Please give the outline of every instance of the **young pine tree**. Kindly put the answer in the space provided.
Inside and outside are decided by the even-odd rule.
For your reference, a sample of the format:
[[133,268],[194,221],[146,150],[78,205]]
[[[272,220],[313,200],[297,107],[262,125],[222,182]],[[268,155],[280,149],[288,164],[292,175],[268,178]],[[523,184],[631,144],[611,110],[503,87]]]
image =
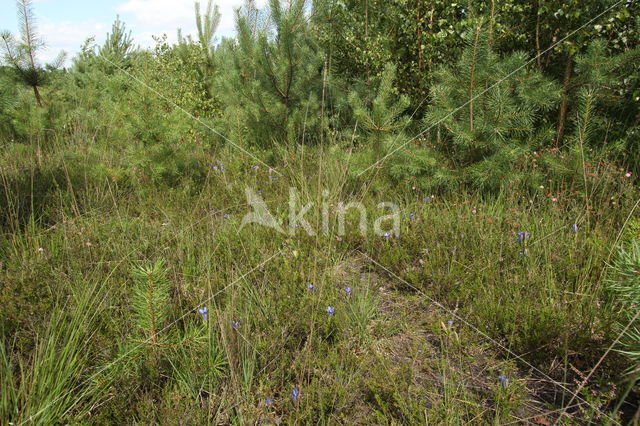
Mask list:
[[125,355],[135,368],[131,369],[127,368],[119,373],[125,374],[137,371],[152,381],[158,379],[166,367],[166,363],[161,362],[167,360],[171,364],[171,358],[181,358],[181,351],[187,350],[190,344],[197,342],[206,334],[206,329],[187,322],[182,330],[175,324],[169,324],[171,313],[171,302],[170,297],[171,283],[167,277],[168,272],[164,260],[159,260],[152,264],[135,266],[132,273],[135,284],[132,301],[135,324],[133,331],[123,349]]
[[[47,75],[46,69],[41,64],[38,59],[38,54],[44,48],[44,43],[38,35],[31,0],[17,0],[18,17],[20,26],[20,36],[17,40],[9,31],[0,32],[0,51],[2,55],[3,62],[11,68],[17,81],[22,84],[32,89],[38,106],[43,108],[44,102],[40,89],[46,83]],[[53,62],[46,66],[50,69],[56,69],[61,67],[66,58],[66,54],[62,51]]]
[[379,86],[375,97],[371,102],[370,106],[366,106],[361,96],[356,92],[352,92],[349,97],[349,103],[353,110],[354,116],[359,128],[363,130],[376,157],[380,159],[385,153],[385,148],[390,148],[393,143],[400,135],[410,120],[410,117],[402,115],[409,105],[409,100],[407,96],[397,94],[394,85],[396,74],[396,67],[392,64],[387,64],[381,76]]
[[117,17],[115,22],[112,25],[112,31],[108,33],[104,44],[98,50],[99,57],[106,63],[103,66],[105,71],[112,73],[119,68],[126,68],[130,66],[131,55],[134,51],[133,41],[131,35],[131,31],[127,32],[125,24]]
[[425,178],[436,177],[434,184],[441,187],[458,182],[485,189],[495,190],[502,186],[526,178],[514,168],[519,158],[527,152],[548,142],[553,136],[552,129],[544,122],[542,114],[554,107],[559,95],[559,87],[532,67],[527,66],[528,58],[525,53],[514,53],[502,58],[491,49],[486,33],[479,24],[474,32],[468,35],[468,45],[455,67],[444,67],[436,71],[435,79],[436,83],[431,89],[432,105],[428,108],[424,121],[432,155],[438,159],[440,171],[425,170]]
[[616,331],[622,335],[618,350],[631,361],[628,372],[636,383],[640,377],[640,320],[637,316],[640,299],[640,276],[638,272],[640,268],[640,241],[636,221],[636,235],[626,232],[630,237],[628,242],[620,249],[616,260],[611,268],[611,278],[608,282],[609,289],[616,300],[620,305],[622,315]]
[[293,0],[285,7],[277,0],[270,0],[268,11],[258,11],[251,0],[237,13],[236,22],[238,35],[236,43],[226,43],[228,50],[225,54],[228,69],[222,82],[226,99],[230,104],[226,119],[232,134],[239,138],[247,136],[255,143],[266,145],[276,142],[301,140],[303,133],[308,141],[321,136],[323,109],[326,104],[330,83],[325,64],[325,56],[317,44],[305,0]]

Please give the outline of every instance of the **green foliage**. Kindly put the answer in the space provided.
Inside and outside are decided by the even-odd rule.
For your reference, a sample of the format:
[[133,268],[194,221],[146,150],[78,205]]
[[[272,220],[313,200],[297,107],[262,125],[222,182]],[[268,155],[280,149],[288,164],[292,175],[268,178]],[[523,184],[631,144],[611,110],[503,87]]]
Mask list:
[[552,109],[560,94],[556,83],[527,66],[528,57],[523,53],[515,53],[502,58],[492,50],[480,23],[474,32],[468,35],[469,44],[455,67],[443,67],[436,72],[435,83],[431,90],[432,103],[427,110],[424,120],[426,143],[414,151],[403,153],[396,161],[399,165],[392,168],[392,174],[398,177],[419,176],[421,186],[437,188],[453,187],[458,183],[464,183],[477,188],[496,191],[502,185],[511,185],[528,177],[513,170],[517,160],[526,153],[544,145],[552,137],[551,128],[543,121],[543,113]]
[[612,277],[609,282],[609,288],[616,298],[616,302],[620,305],[623,313],[621,320],[616,330],[621,334],[621,344],[620,353],[628,357],[632,364],[629,368],[628,373],[637,376],[640,372],[640,321],[637,317],[640,300],[640,259],[640,240],[634,238],[630,243],[620,248],[617,258],[611,269]]
[[[10,32],[4,31],[0,33],[0,50],[3,62],[14,70],[16,80],[32,89],[38,106],[43,108],[44,102],[39,88],[46,83],[47,74],[38,60],[38,53],[44,48],[44,43],[37,32],[31,1],[27,0],[16,0],[20,27],[20,38],[16,40]],[[54,62],[46,66],[52,69],[57,69],[62,65],[66,57],[65,53],[61,52]]]
[[428,94],[434,68],[444,64],[450,64],[458,55],[465,45],[461,36],[473,23],[467,5],[462,2],[453,2],[438,0],[428,2],[403,0],[393,2],[374,0],[364,1],[349,0],[345,1],[330,1],[328,7],[315,16],[322,44],[330,50],[336,71],[351,81],[365,78],[368,84],[382,73],[388,62],[396,66],[398,77],[398,86],[402,93],[410,96],[412,108],[418,108]]
[[[9,63],[0,68],[0,259],[0,385],[0,416],[3,421],[60,424],[91,422],[103,424],[398,423],[488,424],[535,418],[543,407],[556,414],[588,371],[594,372],[582,397],[594,404],[570,407],[574,422],[603,423],[597,410],[610,405],[628,364],[620,361],[626,355],[635,375],[640,357],[638,324],[625,333],[618,354],[604,352],[637,312],[638,221],[629,216],[639,194],[625,165],[637,156],[638,96],[636,2],[622,4],[539,58],[532,58],[612,5],[612,0],[531,2],[522,0],[475,2],[272,0],[263,10],[250,0],[236,14],[238,38],[215,40],[220,13],[211,1],[195,7],[197,36],[179,36],[177,45],[158,36],[155,48],[137,50],[125,25],[117,18],[102,47],[87,39],[68,72],[34,64],[46,106],[33,103],[33,80],[20,80],[20,69]],[[329,233],[284,235],[256,224],[243,225],[246,185],[260,191],[277,220],[286,218],[290,186],[299,187],[301,203],[315,203],[306,216],[316,230],[328,218]],[[369,224],[382,215],[381,200],[400,205],[401,235],[384,237],[357,232],[360,213],[353,208],[345,219],[346,234],[336,235],[336,206],[345,201],[362,201]],[[40,40],[31,32],[27,38],[6,37],[5,56],[29,71]],[[266,167],[224,145],[211,129],[256,154]],[[607,276],[608,256],[624,226],[623,250]],[[34,24],[29,2],[21,1],[23,24]],[[196,313],[205,303],[209,309],[206,319]],[[498,383],[499,375],[510,377],[508,387]],[[562,145],[557,130],[561,121],[565,129]]]
[[368,142],[378,157],[384,154],[383,149],[387,143],[391,143],[394,138],[402,133],[410,121],[410,117],[403,115],[409,104],[409,98],[403,95],[398,96],[394,86],[396,75],[395,65],[388,64],[385,68],[381,76],[376,96],[371,102],[370,107],[366,105],[357,92],[352,92],[349,97],[349,102],[353,110],[353,115],[357,126],[364,131]]
[[98,54],[103,63],[104,70],[109,73],[114,73],[120,68],[129,68],[131,56],[134,52],[133,41],[131,37],[131,31],[127,32],[125,24],[117,17],[112,26],[111,32],[107,34],[104,44],[98,48]]
[[229,67],[221,77],[221,81],[227,106],[225,117],[228,133],[236,141],[248,140],[261,146],[272,146],[276,141],[299,142],[312,142],[322,139],[324,112],[331,85],[325,57],[313,34],[313,28],[307,15],[313,12],[306,9],[306,0],[294,0],[285,8],[278,0],[271,0],[268,11],[258,11],[252,2],[248,2],[245,7],[237,12],[236,21],[238,36],[236,43],[229,42],[223,45],[226,50],[224,57]]
[[135,283],[131,303],[135,325],[126,343],[123,347],[121,357],[127,361],[116,369],[120,375],[128,376],[137,373],[146,377],[150,385],[158,380],[165,369],[166,361],[174,367],[181,366],[176,360],[188,360],[184,352],[189,350],[191,346],[202,342],[205,329],[188,322],[182,330],[173,329],[165,330],[170,327],[169,321],[173,310],[170,295],[171,283],[167,276],[167,271],[165,261],[161,259],[152,264],[134,266],[132,274]]
[[6,67],[0,67],[0,137],[5,136],[3,137],[13,136],[14,132],[14,128],[11,122],[12,118],[12,114],[11,113],[16,104],[17,91],[11,75],[12,71]]
[[152,265],[141,265],[134,267],[132,274],[136,285],[134,288],[134,294],[132,302],[132,306],[135,313],[137,327],[144,336],[146,340],[155,344],[159,343],[156,335],[158,330],[162,328],[167,320],[169,315],[170,306],[169,302],[170,282],[167,278],[165,264],[163,260],[158,260]]
[[183,37],[180,29],[178,32],[178,43],[175,47],[175,50],[183,64],[187,69],[194,69],[197,73],[197,79],[203,86],[206,91],[206,99],[211,100],[215,98],[215,74],[216,68],[214,38],[220,19],[220,15],[217,4],[214,8],[211,0],[209,0],[205,14],[201,14],[200,2],[195,2],[195,17],[198,34],[197,41],[194,41],[191,36]]
[[576,57],[576,72],[572,86],[572,96],[577,107],[576,114],[579,118],[575,123],[578,133],[583,120],[579,117],[584,115],[585,98],[589,98],[590,120],[590,137],[586,144],[588,149],[607,152],[611,157],[621,158],[636,171],[635,166],[640,158],[640,152],[634,144],[630,143],[633,139],[633,134],[638,131],[637,118],[640,112],[638,99],[634,99],[635,93],[640,85],[640,73],[631,71],[640,58],[640,46],[615,54],[607,52],[607,46],[603,40],[596,40],[590,44],[584,53]]
[[102,303],[106,290],[98,285],[85,283],[86,287],[68,301],[66,306],[57,305],[42,332],[35,336],[36,340],[31,359],[17,358],[17,365],[9,344],[9,340],[3,334],[3,342],[0,346],[0,374],[3,390],[0,400],[0,417],[5,421],[18,423],[32,421],[35,417],[40,422],[49,424],[61,422],[71,418],[81,418],[91,410],[91,405],[103,395],[104,384],[87,382],[86,373],[93,357],[93,339],[100,314],[105,311]]

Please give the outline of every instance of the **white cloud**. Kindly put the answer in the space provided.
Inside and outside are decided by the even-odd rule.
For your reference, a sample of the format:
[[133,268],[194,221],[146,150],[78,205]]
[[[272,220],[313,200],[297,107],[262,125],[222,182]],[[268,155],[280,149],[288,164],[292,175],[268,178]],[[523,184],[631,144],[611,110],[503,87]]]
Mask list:
[[[151,32],[158,35],[165,33],[169,36],[169,40],[174,40],[178,28],[182,29],[184,34],[194,34],[196,30],[194,4],[194,0],[129,0],[117,6],[115,10],[133,31],[135,36],[136,31]],[[244,0],[221,0],[213,3],[218,5],[221,16],[220,24],[216,33],[218,37],[233,35],[235,28],[235,9],[243,5]],[[266,0],[259,0],[255,3],[260,7],[266,5]],[[203,12],[206,7],[207,0],[200,1]]]
[[[135,44],[144,48],[153,47],[155,43],[152,36],[157,35],[167,34],[169,42],[175,42],[177,37],[177,31],[180,27],[184,34],[196,34],[194,0],[128,0],[116,6],[114,10],[132,33]],[[63,50],[69,54],[69,59],[78,53],[83,42],[90,37],[94,37],[97,44],[102,44],[111,28],[112,22],[103,22],[93,19],[82,21],[56,21],[43,19],[39,23],[38,29],[47,46],[40,56],[42,62],[50,62]],[[213,4],[218,4],[221,15],[220,24],[216,33],[216,37],[233,36],[235,32],[235,9],[243,5],[244,0],[219,0]],[[267,0],[256,0],[257,7],[266,6]],[[206,8],[207,0],[201,0],[202,9]]]
[[40,34],[46,43],[46,47],[42,52],[40,59],[44,62],[49,62],[56,58],[60,51],[64,50],[71,56],[77,53],[86,39],[90,37],[95,37],[96,42],[100,43],[104,40],[110,26],[104,23],[95,21],[75,22],[67,21],[57,22],[42,20],[38,27]]

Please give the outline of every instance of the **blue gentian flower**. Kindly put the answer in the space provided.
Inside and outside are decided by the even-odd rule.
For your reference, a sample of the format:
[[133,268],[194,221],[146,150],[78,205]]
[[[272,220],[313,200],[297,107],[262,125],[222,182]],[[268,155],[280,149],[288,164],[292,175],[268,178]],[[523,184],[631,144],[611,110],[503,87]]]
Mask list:
[[391,233],[385,232],[383,235],[383,236],[385,239],[389,239],[391,235],[389,234]]
[[226,212],[223,216],[224,219],[229,219],[230,215],[227,213]]
[[234,329],[237,329],[239,325],[240,324],[236,321],[232,321],[232,325]]
[[269,397],[265,399],[265,406],[271,406],[274,402],[274,398],[270,397]]
[[307,287],[311,292],[314,292],[315,290],[315,286],[311,283],[309,283]]
[[205,305],[203,308],[198,309],[198,312],[202,317],[204,321],[207,321],[208,309]]
[[499,378],[498,379],[501,384],[503,388],[507,388],[509,381],[509,379],[505,376],[501,375],[497,377]]
[[253,170],[258,170],[259,168],[259,166],[255,165],[253,166],[252,167]]
[[517,233],[517,242],[519,243],[523,243],[530,237],[530,233],[525,231],[521,231]]
[[411,221],[415,220],[415,215],[412,213],[410,213],[409,216],[409,218]]
[[348,286],[345,290],[346,294],[350,296],[352,291],[353,290],[349,287]]
[[299,398],[299,394],[300,394],[299,390],[297,387],[293,387],[291,393],[291,397],[294,402],[297,402]]
[[450,327],[453,325],[454,321],[452,319],[448,319],[450,320],[447,320],[447,326]]
[[329,316],[333,316],[335,311],[335,308],[331,306],[329,306],[326,308],[326,312],[327,312]]

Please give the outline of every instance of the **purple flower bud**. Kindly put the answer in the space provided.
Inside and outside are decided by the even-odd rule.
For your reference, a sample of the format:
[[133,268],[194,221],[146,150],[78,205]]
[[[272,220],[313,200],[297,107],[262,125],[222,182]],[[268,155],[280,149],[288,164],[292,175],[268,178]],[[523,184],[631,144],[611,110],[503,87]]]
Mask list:
[[294,402],[297,402],[299,398],[299,394],[300,394],[299,390],[297,387],[293,387],[291,393],[291,397]]
[[415,220],[415,215],[412,213],[410,213],[409,216],[409,218],[411,221]]
[[270,406],[274,403],[274,399],[273,397],[269,397],[265,399],[265,404],[266,406]]
[[198,309],[198,312],[202,317],[204,321],[207,321],[208,312],[208,308],[205,306],[202,308]]
[[309,283],[307,287],[311,292],[314,292],[315,290],[315,286],[311,283]]
[[335,311],[335,308],[331,306],[329,306],[326,308],[326,312],[327,312],[329,316],[333,316]]
[[503,388],[507,388],[509,381],[509,379],[505,376],[501,375],[497,377],[499,378],[498,379],[501,384]]
[[240,324],[236,321],[232,321],[232,325],[234,329],[237,329],[239,325]]
[[346,294],[350,296],[352,291],[353,290],[349,287],[348,286],[345,290]]
[[517,233],[517,242],[520,243],[524,243],[530,237],[530,233],[525,231],[521,231]]
[[450,320],[447,320],[447,326],[450,327],[453,325],[454,321],[452,319],[448,319]]

